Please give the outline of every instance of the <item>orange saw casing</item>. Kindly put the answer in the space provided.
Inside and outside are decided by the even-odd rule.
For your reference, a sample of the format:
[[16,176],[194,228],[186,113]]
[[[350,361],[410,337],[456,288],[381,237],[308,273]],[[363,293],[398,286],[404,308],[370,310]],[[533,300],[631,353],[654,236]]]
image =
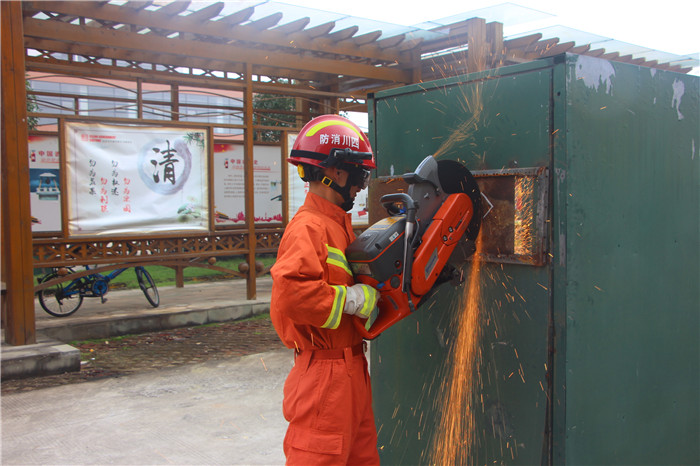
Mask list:
[[[363,233],[357,240],[367,243],[365,247],[369,250],[375,248],[380,251],[377,255],[364,261],[348,257],[357,282],[372,286],[379,289],[378,316],[368,329],[365,328],[366,321],[358,318],[353,319],[357,329],[365,339],[374,339],[387,329],[412,313],[419,304],[423,296],[430,291],[460,240],[462,239],[474,213],[474,209],[470,197],[463,193],[450,194],[433,217],[432,221],[423,234],[420,243],[413,256],[410,285],[406,292],[403,288],[403,256],[405,235],[403,231],[405,220],[398,217],[390,217],[379,222]],[[393,232],[388,228],[394,228]]]

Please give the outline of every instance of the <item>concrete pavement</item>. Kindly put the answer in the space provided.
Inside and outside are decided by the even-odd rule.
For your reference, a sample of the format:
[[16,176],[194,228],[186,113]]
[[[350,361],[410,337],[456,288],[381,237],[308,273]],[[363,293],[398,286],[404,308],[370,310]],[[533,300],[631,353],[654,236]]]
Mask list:
[[175,464],[182,465],[284,465],[282,443],[286,427],[281,408],[283,383],[292,365],[292,353],[286,349],[231,360],[216,361],[119,378],[63,386],[2,396],[2,465],[81,465],[86,464],[137,465]]
[[[235,359],[215,361],[118,378],[114,378],[2,396],[2,464],[13,465],[111,464],[116,465],[166,464],[209,465],[284,465],[282,442],[287,425],[282,416],[282,387],[294,360],[291,350],[279,350]],[[3,374],[13,353],[25,352],[17,361],[27,361],[32,354],[45,361],[51,345],[73,348],[54,338],[66,341],[86,338],[104,338],[112,335],[239,319],[257,313],[269,311],[270,278],[260,278],[258,282],[258,300],[246,301],[245,282],[241,280],[187,285],[183,288],[159,288],[161,303],[159,308],[150,308],[140,290],[109,292],[107,303],[101,304],[99,299],[87,299],[73,316],[62,318],[49,317],[37,304],[37,334],[44,344],[21,347],[2,346]]]

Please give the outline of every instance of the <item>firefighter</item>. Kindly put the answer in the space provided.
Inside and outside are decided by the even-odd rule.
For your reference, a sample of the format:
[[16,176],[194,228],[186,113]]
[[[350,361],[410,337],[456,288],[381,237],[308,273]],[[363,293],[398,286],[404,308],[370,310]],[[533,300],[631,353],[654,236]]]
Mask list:
[[285,230],[271,274],[273,279],[270,314],[272,322],[283,343],[294,350],[295,364],[286,380],[284,388],[283,413],[289,424],[283,444],[287,464],[310,465],[379,464],[376,429],[371,401],[371,390],[364,343],[352,322],[353,316],[363,319],[376,317],[377,290],[369,286],[355,283],[344,253],[347,247],[355,238],[349,213],[357,193],[367,186],[371,169],[377,168],[367,136],[351,120],[335,115],[323,115],[308,122],[297,136],[288,161],[296,166],[300,177],[309,183],[309,191],[303,204]]

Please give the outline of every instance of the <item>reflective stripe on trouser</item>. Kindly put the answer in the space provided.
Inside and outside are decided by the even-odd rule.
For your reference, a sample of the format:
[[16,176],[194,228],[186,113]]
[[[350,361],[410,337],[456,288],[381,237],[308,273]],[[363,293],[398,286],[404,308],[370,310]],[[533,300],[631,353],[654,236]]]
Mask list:
[[347,464],[368,465],[379,465],[376,430],[371,400],[371,387],[364,354],[352,356],[349,348],[344,359],[313,359],[310,352],[301,352],[285,383],[283,407],[284,417],[290,422],[284,441],[284,449],[288,465],[343,465]]

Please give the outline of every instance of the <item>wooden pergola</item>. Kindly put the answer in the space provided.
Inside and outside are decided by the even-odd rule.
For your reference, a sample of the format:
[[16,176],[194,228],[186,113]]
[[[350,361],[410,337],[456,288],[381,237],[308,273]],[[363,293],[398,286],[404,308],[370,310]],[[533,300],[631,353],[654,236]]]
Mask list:
[[[259,16],[253,6],[228,13],[226,3],[220,2],[198,7],[188,1],[70,1],[6,1],[2,3],[2,278],[5,288],[2,302],[6,310],[5,335],[7,343],[21,345],[35,342],[33,267],[107,262],[117,255],[126,263],[142,260],[146,252],[153,261],[165,261],[158,251],[167,250],[169,258],[187,259],[237,253],[246,255],[252,272],[257,251],[274,251],[284,228],[259,228],[250,220],[242,230],[208,232],[184,242],[172,237],[150,238],[148,242],[131,241],[128,249],[143,253],[138,256],[123,254],[125,242],[99,239],[49,238],[33,237],[31,230],[27,144],[27,107],[25,81],[28,72],[97,78],[166,84],[173,90],[172,119],[177,121],[177,88],[182,85],[241,92],[243,96],[242,125],[247,188],[253,186],[252,156],[255,131],[281,128],[254,122],[253,95],[264,92],[311,102],[297,107],[295,123],[285,129],[295,131],[316,114],[343,111],[366,111],[365,98],[373,91],[519,63],[568,52],[682,72],[691,69],[618,54],[536,34],[505,41],[502,24],[474,17],[428,30],[408,29],[397,34],[381,30],[361,31],[359,25],[341,26],[338,20],[317,23],[312,16],[288,19],[282,10]],[[247,274],[249,299],[255,298],[255,273]],[[246,197],[246,214],[253,211],[253,195]],[[152,246],[166,240],[170,247]]]

